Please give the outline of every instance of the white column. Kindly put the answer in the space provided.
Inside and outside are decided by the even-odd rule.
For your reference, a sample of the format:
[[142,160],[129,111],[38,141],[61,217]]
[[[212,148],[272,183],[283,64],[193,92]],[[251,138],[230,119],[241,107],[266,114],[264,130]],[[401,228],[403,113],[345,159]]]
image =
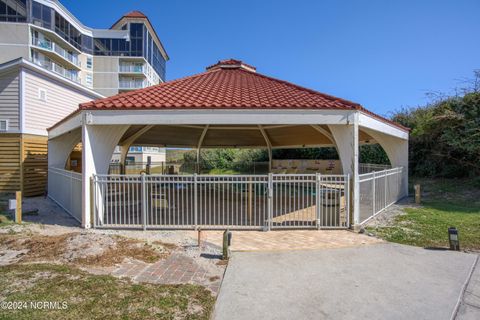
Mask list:
[[359,141],[358,118],[358,114],[354,114],[352,123],[344,125],[329,125],[329,128],[334,138],[342,165],[343,173],[346,174],[350,174],[352,191],[352,201],[351,206],[353,218],[352,223],[354,227],[359,225],[360,221],[360,195],[358,171],[359,163]]
[[83,145],[82,154],[82,226],[86,228],[90,228],[91,216],[91,179],[94,174],[107,174],[112,155],[115,148],[124,133],[128,129],[129,125],[96,125],[85,124],[88,122],[83,120],[82,131],[82,141]]
[[403,196],[408,196],[408,140],[399,138],[366,128],[362,128],[362,131],[365,131],[367,133],[379,143],[386,153],[393,168],[394,167],[403,167],[402,178],[402,184]]
[[272,171],[272,145],[269,137],[262,125],[258,125],[260,131],[266,143],[268,153],[269,161],[269,173],[273,172]]
[[[78,128],[55,138],[48,140],[48,168],[53,168],[64,169],[68,158],[71,152],[77,143],[81,141],[81,128]],[[47,192],[50,198],[55,199],[55,201],[61,201],[67,194],[71,196],[69,192],[68,193],[64,192],[72,189],[67,185],[59,184],[58,177],[56,179],[55,175],[49,172],[47,176]],[[62,203],[62,205],[66,205],[66,203]]]
[[61,169],[65,169],[66,162],[70,154],[73,149],[81,140],[81,128],[77,128],[79,129],[74,130],[52,139],[48,139],[48,167],[53,167]]

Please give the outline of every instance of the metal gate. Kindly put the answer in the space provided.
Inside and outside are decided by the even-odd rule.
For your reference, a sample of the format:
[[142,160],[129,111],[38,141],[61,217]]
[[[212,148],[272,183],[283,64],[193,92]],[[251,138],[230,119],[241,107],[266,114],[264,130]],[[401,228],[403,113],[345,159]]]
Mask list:
[[193,229],[197,228],[208,229],[262,229],[266,230],[285,228],[347,228],[349,224],[349,175],[293,174],[270,174],[266,175],[99,175],[93,176],[94,227],[106,228],[181,229]]

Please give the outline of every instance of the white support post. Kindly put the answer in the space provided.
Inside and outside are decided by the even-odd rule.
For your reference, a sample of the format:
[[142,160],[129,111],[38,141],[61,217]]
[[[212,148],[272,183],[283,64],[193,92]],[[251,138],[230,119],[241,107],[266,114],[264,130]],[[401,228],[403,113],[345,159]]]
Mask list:
[[370,129],[362,127],[362,131],[366,132],[368,134],[376,140],[379,143],[386,153],[388,157],[393,168],[398,167],[403,167],[402,175],[402,179],[401,196],[408,196],[408,148],[409,148],[407,139],[403,139],[389,135]]
[[321,229],[321,213],[322,215],[320,204],[320,183],[321,177],[320,173],[317,172],[316,175],[316,180],[315,178],[316,184],[315,202],[316,206],[316,217],[317,229]]
[[80,128],[74,130],[52,139],[49,139],[48,144],[48,167],[53,167],[61,169],[65,169],[67,159],[75,146],[81,141],[82,137],[82,132]]
[[353,224],[355,230],[360,224],[360,195],[359,172],[359,128],[358,113],[356,113],[354,117],[353,126],[352,141],[351,141],[353,152],[353,157],[351,160],[352,164],[353,188],[353,206]]
[[194,229],[196,230],[198,227],[198,188],[197,177],[197,173],[194,173],[194,201],[193,205],[194,211]]
[[268,151],[269,161],[269,172],[271,172],[272,168],[272,146],[269,138],[267,134],[262,125],[258,125],[258,127],[261,133],[265,140]]
[[272,227],[273,217],[273,174],[269,172],[268,177],[268,191],[267,189],[268,195],[267,214],[268,216],[265,227],[266,227],[265,231],[270,231]]
[[208,123],[204,128],[197,144],[196,155],[196,167],[197,165],[196,172],[199,173],[200,173],[200,153],[203,142],[209,128],[209,127]]
[[87,125],[83,124],[82,127],[82,226],[87,229],[90,228],[91,207],[90,198],[91,191],[90,188],[90,178],[95,173],[95,169],[93,149],[91,143],[92,138],[90,137],[90,133]]
[[[85,228],[91,228],[90,223],[92,212],[92,203],[90,178],[95,174],[107,174],[112,155],[116,145],[130,125],[106,126],[108,125],[93,125],[88,113],[84,114],[82,129],[82,218],[82,226]],[[102,216],[103,200],[104,196],[100,191],[96,198],[97,213]]]
[[311,125],[311,127],[326,137],[331,141],[334,146],[335,144],[335,140],[332,134],[323,128],[319,125]]
[[145,173],[141,173],[141,197],[142,201],[141,210],[143,229],[145,231],[147,227],[147,202],[148,200],[147,195],[147,191],[145,177]]
[[335,140],[342,165],[343,170],[343,174],[349,174],[351,178],[351,191],[352,193],[351,206],[353,214],[353,219],[352,223],[355,230],[360,226],[360,200],[359,177],[359,136],[358,113],[355,113],[349,123],[345,125],[329,125],[329,128]]
[[[147,125],[135,133],[124,140],[120,146],[121,150],[119,151],[121,152],[120,159],[120,163],[122,167],[122,170],[125,170],[126,160],[127,155],[130,148],[133,143],[141,136],[147,132],[155,126],[151,125]],[[126,172],[122,172],[123,175]]]

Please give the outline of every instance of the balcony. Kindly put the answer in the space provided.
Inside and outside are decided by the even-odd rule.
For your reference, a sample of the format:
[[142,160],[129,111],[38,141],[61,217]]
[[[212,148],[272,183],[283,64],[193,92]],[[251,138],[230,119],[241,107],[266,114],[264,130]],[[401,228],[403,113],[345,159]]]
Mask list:
[[54,62],[43,59],[33,59],[33,62],[38,65],[46,69],[54,72],[62,76],[75,82],[80,83],[80,80],[78,76],[78,72],[75,70],[70,70],[66,69],[55,63]]
[[32,45],[36,46],[43,49],[51,51],[53,50],[53,44],[50,40],[35,38],[35,36],[32,40]]
[[80,68],[78,59],[77,55],[73,55],[63,48],[55,43],[47,39],[43,39],[34,37],[32,39],[32,45],[42,50],[46,54],[50,55],[50,58],[57,59],[60,57],[68,62],[69,65],[76,68]]
[[134,80],[128,80],[120,79],[119,82],[119,88],[122,89],[127,90],[140,89],[148,86],[148,82],[142,79]]
[[119,66],[119,72],[124,73],[144,73],[144,67],[143,65],[133,64],[125,64],[121,63]]

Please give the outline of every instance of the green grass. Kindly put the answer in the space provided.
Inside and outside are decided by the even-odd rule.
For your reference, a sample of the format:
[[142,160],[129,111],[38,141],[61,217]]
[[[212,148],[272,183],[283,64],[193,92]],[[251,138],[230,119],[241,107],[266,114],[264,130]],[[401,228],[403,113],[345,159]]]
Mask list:
[[211,169],[208,174],[215,175],[233,175],[240,174],[240,172],[231,169],[227,169],[215,168],[213,169]]
[[12,225],[14,222],[7,213],[0,212],[0,227],[3,227]]
[[10,199],[15,196],[9,193],[0,193],[0,227],[8,226],[13,224],[14,222],[11,218],[10,214],[8,214],[6,210],[8,207],[8,199]]
[[448,239],[447,228],[453,226],[458,229],[461,249],[472,250],[480,250],[480,189],[474,180],[426,180],[414,181],[414,183],[420,183],[422,187],[422,206],[405,209],[406,214],[396,217],[392,225],[378,228],[367,227],[368,231],[388,241],[404,244],[426,247],[448,247]]
[[208,319],[213,308],[214,298],[204,287],[192,285],[170,285],[134,284],[129,281],[115,278],[111,276],[93,275],[71,267],[46,264],[17,264],[5,267],[0,267],[0,296],[6,297],[5,301],[56,301],[60,303],[66,302],[66,309],[38,310],[30,308],[19,310],[8,310],[0,309],[0,319],[131,319]]

